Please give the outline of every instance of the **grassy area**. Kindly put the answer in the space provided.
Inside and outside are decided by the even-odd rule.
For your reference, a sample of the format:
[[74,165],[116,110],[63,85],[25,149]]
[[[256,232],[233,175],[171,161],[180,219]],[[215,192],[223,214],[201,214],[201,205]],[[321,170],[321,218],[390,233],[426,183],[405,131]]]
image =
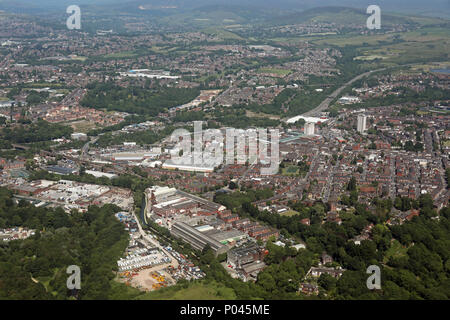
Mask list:
[[116,278],[110,282],[111,288],[111,293],[109,297],[110,300],[128,300],[135,299],[141,296],[145,295],[145,292],[141,291],[140,290],[130,286],[128,286],[123,283],[118,282]]
[[291,73],[291,70],[280,69],[274,68],[262,68],[258,70],[258,73],[262,73],[275,74],[281,76],[285,76]]
[[385,256],[383,260],[383,263],[385,263],[392,257],[400,257],[406,255],[408,248],[404,248],[400,243],[399,241],[395,240],[392,243],[391,247],[387,250]]
[[168,46],[159,46],[155,45],[151,47],[150,50],[154,52],[163,54],[167,53],[176,48],[175,48]]
[[69,125],[73,128],[75,132],[79,132],[86,133],[93,129],[97,128],[97,125],[93,122],[83,120],[79,121],[66,123],[65,124]]
[[288,216],[288,217],[296,215],[299,215],[299,212],[293,210],[289,210],[289,211],[279,214],[283,216]]
[[129,58],[133,58],[138,56],[139,55],[132,51],[123,51],[125,52],[120,52],[107,54],[103,56],[103,58],[110,59],[118,59]]
[[387,57],[379,55],[370,55],[366,56],[359,56],[354,59],[356,60],[360,60],[369,61],[377,59],[386,59]]
[[247,117],[258,118],[267,118],[277,120],[281,119],[279,115],[268,114],[260,112],[257,113],[249,110],[246,110],[246,115]]
[[224,40],[244,40],[243,38],[236,34],[227,30],[220,28],[207,28],[201,31],[205,33],[206,34],[210,34],[208,35],[216,36]]
[[376,59],[381,59],[383,65],[404,64],[422,61],[442,61],[448,61],[448,47],[450,43],[450,31],[448,27],[439,28],[433,27],[424,27],[414,31],[399,33],[364,35],[347,34],[333,35],[320,38],[314,37],[309,38],[310,41],[318,45],[332,45],[340,47],[349,46],[359,47],[360,55],[354,59],[369,62]]
[[81,56],[75,56],[77,57],[72,57],[71,60],[76,61],[81,61],[83,62],[87,60],[89,58]]
[[283,168],[282,171],[282,175],[289,176],[297,176],[299,173],[299,167],[295,166],[288,166],[290,167]]
[[428,72],[432,69],[444,69],[448,66],[450,65],[450,60],[443,62],[437,62],[430,64],[418,64],[410,67],[410,70],[416,72],[424,72],[422,71]]
[[[38,277],[32,281],[34,281],[35,280],[40,283],[45,287],[46,291],[49,291],[50,287],[50,283],[55,277],[58,271],[58,268],[54,268],[53,271],[53,276],[46,276]],[[54,292],[50,292],[54,295],[58,294],[57,293],[53,291]]]
[[200,281],[191,284],[186,288],[169,287],[148,293],[137,297],[137,299],[141,300],[183,300],[187,299],[192,300],[233,300],[237,298],[233,289],[225,287],[215,281],[207,283],[204,281]]

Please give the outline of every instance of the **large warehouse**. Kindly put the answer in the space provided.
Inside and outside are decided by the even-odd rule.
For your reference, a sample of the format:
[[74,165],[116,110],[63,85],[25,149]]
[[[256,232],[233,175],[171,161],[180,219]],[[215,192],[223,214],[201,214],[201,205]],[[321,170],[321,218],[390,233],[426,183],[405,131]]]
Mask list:
[[222,254],[227,252],[229,248],[218,241],[204,234],[192,227],[182,222],[177,222],[172,225],[171,234],[175,237],[177,237],[191,244],[194,249],[201,250],[208,244],[212,248],[216,255]]

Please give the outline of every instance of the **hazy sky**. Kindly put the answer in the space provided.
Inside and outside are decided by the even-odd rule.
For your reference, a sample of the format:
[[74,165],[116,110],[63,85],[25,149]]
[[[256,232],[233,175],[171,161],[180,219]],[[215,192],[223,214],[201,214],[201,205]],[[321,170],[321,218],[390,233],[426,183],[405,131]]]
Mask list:
[[130,7],[142,4],[152,4],[157,6],[164,5],[175,5],[182,9],[189,9],[197,7],[215,5],[240,5],[262,7],[276,7],[282,9],[294,9],[299,10],[306,9],[317,6],[326,6],[330,5],[337,6],[347,6],[363,8],[371,4],[378,4],[382,9],[393,11],[409,13],[413,12],[418,13],[424,12],[441,11],[450,13],[450,0],[350,0],[0,0],[0,8],[36,8],[44,10],[59,10],[60,7],[66,7],[71,4],[84,5],[96,5],[121,4],[130,3]]

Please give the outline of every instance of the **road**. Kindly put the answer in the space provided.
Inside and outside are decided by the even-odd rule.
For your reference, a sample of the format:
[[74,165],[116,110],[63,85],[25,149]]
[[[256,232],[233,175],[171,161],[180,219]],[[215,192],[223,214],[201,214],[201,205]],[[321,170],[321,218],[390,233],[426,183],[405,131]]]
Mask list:
[[133,217],[137,223],[139,232],[143,239],[147,241],[153,245],[158,248],[168,256],[171,260],[171,264],[175,269],[178,268],[178,260],[176,259],[165,249],[163,247],[157,240],[151,238],[143,229],[140,223],[140,222],[136,216],[134,210],[132,213]]
[[85,155],[89,149],[89,145],[92,143],[96,143],[98,141],[99,137],[95,137],[94,139],[87,142],[83,147],[81,151],[80,158],[80,160],[84,160],[83,159]]
[[394,199],[396,194],[396,183],[395,179],[396,175],[395,166],[395,159],[393,154],[390,155],[390,160],[389,164],[390,168],[390,176],[389,193],[389,197],[392,199]]
[[372,73],[385,70],[387,68],[383,68],[381,69],[373,70],[359,75],[346,83],[336,90],[323,101],[320,105],[313,109],[307,112],[302,114],[304,116],[312,116],[317,114],[327,109],[328,109],[329,105],[346,87],[359,80],[371,74]]
[[336,171],[336,169],[338,169],[340,165],[340,161],[338,158],[335,165],[331,167],[331,170],[330,170],[328,175],[327,182],[324,187],[323,196],[322,196],[324,204],[325,203],[327,203],[329,199],[331,191],[333,187],[334,175]]

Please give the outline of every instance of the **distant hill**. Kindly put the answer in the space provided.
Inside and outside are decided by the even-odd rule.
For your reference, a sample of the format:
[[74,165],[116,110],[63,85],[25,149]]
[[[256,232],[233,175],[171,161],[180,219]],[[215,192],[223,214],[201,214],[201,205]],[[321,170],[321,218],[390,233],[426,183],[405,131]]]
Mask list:
[[274,17],[281,16],[286,13],[283,11],[279,11],[243,6],[210,5],[210,6],[201,7],[190,10],[179,11],[179,13],[171,15],[163,19],[163,22],[175,24],[189,24],[206,27],[210,26],[233,25],[252,23],[267,21]]
[[361,9],[366,8],[371,4],[376,4],[380,6],[383,11],[395,12],[407,14],[423,14],[450,18],[450,0],[378,0],[374,2],[373,0],[0,0],[0,9],[10,11],[59,11],[64,7],[73,4],[96,7],[107,7],[111,9],[115,7],[128,11],[133,12],[137,10],[163,10],[169,8],[175,9],[178,11],[189,11],[198,8],[208,6],[226,5],[232,7],[246,7],[265,10],[272,9],[283,10],[287,12],[308,10],[317,7],[341,6],[346,7],[360,8]]
[[[353,24],[365,24],[366,21],[369,15],[367,14],[365,9],[358,9],[346,7],[320,7],[294,13],[273,19],[272,23],[280,25],[294,24],[311,22],[322,23]],[[390,14],[382,14],[382,18],[383,24],[388,25],[396,23],[406,23],[411,21],[406,17]]]

